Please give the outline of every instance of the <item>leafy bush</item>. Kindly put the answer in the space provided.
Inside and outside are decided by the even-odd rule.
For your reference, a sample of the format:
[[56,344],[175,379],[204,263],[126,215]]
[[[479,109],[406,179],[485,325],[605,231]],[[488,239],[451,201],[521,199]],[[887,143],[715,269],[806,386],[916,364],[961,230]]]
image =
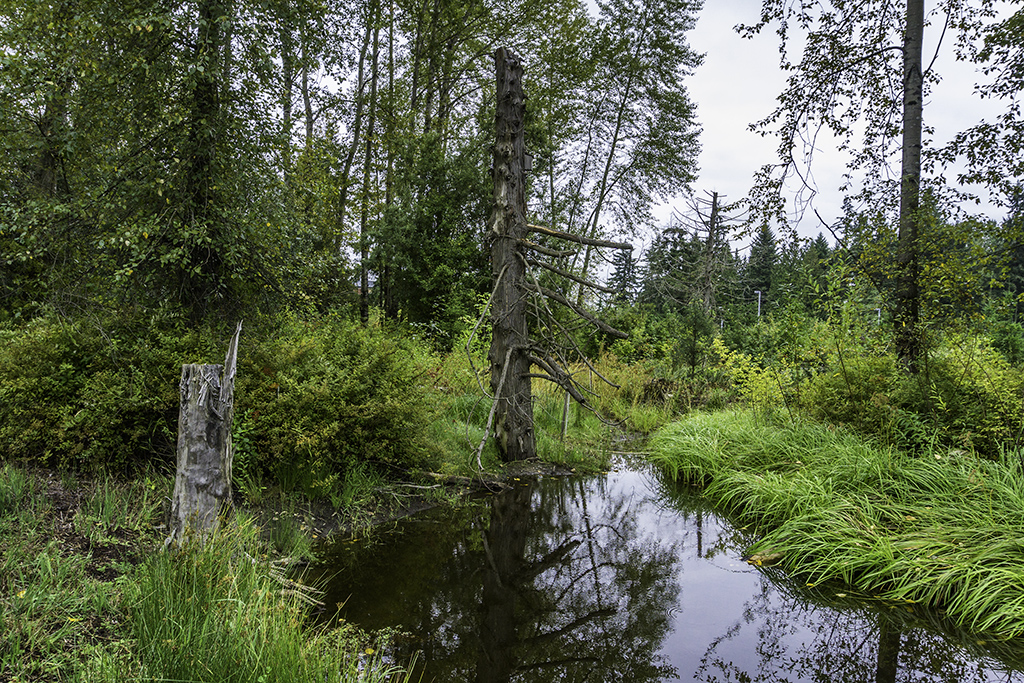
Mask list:
[[897,380],[895,361],[891,356],[876,356],[854,355],[833,360],[833,365],[826,371],[813,376],[804,386],[800,395],[800,406],[813,417],[822,422],[846,425],[863,433],[870,433],[884,431],[892,418],[891,392]]
[[[1017,444],[1024,429],[1024,410],[1021,405],[1021,396],[1024,391],[1024,375],[1014,367],[983,338],[951,334],[942,346],[933,352],[924,371],[917,376],[905,378],[894,393],[893,402],[903,410],[918,416],[927,424],[931,424],[936,434],[947,446],[976,452],[989,458],[997,458],[1002,447]],[[928,444],[913,443],[918,448]]]
[[424,455],[422,438],[429,414],[425,391],[419,385],[420,376],[413,361],[418,351],[405,339],[376,325],[367,327],[337,318],[327,317],[310,322],[287,320],[271,339],[240,353],[236,410],[252,419],[250,473],[258,469],[285,478],[285,484],[306,489],[310,493],[327,496],[343,478],[361,462],[385,468],[405,468],[420,463]]
[[[294,484],[326,496],[352,465],[362,462],[389,467],[407,467],[423,455],[419,439],[429,415],[414,360],[419,352],[396,333],[328,317],[306,323],[293,318],[258,329],[255,325],[243,329],[236,386],[237,445],[244,450],[240,473],[254,486],[265,473],[300,476]],[[229,332],[191,329],[173,320],[148,328],[139,321],[123,321],[116,324],[72,327],[41,319],[20,329],[4,331],[0,348],[0,454],[5,459],[19,459],[72,468],[132,468],[154,461],[173,464],[176,443],[181,365],[222,361]]]
[[53,320],[39,319],[19,329],[3,331],[0,347],[0,453],[6,458],[28,460],[65,467],[127,467],[155,457],[166,460],[173,457],[178,407],[178,386],[182,362],[195,362],[211,354],[209,339],[170,321],[149,328],[129,322],[72,326]]
[[825,422],[846,425],[863,433],[874,434],[901,448],[915,452],[938,445],[972,451],[994,459],[1005,445],[1016,445],[1024,428],[1024,413],[1020,400],[1024,385],[1024,376],[983,338],[949,335],[929,355],[921,372],[912,377],[900,372],[892,354],[869,355],[854,354],[832,359],[832,368],[807,381],[801,393],[801,405],[812,417]]

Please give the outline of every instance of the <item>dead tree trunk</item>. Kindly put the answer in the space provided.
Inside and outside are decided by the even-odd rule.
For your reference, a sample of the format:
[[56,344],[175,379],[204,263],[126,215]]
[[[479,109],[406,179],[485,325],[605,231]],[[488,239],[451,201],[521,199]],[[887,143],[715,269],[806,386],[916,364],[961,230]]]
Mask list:
[[[518,58],[504,47],[495,53],[497,74],[496,121],[496,140],[493,150],[494,199],[489,234],[494,285],[489,307],[492,325],[492,340],[489,352],[490,382],[494,402],[477,455],[478,462],[492,426],[499,456],[505,462],[536,457],[531,385],[533,377],[552,382],[566,390],[573,399],[589,408],[587,398],[569,370],[567,358],[574,356],[583,359],[589,370],[596,373],[560,321],[551,314],[549,302],[559,303],[604,334],[618,338],[627,338],[626,334],[606,324],[559,292],[543,286],[527,266],[538,266],[564,280],[582,286],[612,291],[575,274],[537,260],[533,255],[566,256],[577,252],[553,249],[526,239],[528,232],[535,232],[548,239],[559,239],[590,247],[633,249],[629,244],[578,236],[526,222],[526,159],[524,137],[525,97],[522,90],[522,66]],[[527,315],[530,309],[543,318],[537,338],[530,338]],[[572,349],[559,348],[552,335],[560,335]]]
[[177,446],[177,467],[170,519],[170,534],[164,546],[178,545],[192,533],[200,536],[216,527],[219,517],[232,507],[231,481],[232,461],[231,429],[233,417],[233,390],[241,322],[232,339],[223,365],[210,364],[206,365],[190,364],[183,365],[180,392],[179,430]]
[[522,89],[522,66],[518,58],[505,48],[499,48],[495,55],[497,73],[496,140],[493,151],[494,203],[491,218],[491,258],[495,289],[492,301],[492,341],[489,353],[492,391],[496,402],[495,435],[499,455],[504,462],[533,458],[536,454],[528,353],[529,343],[526,315],[527,294],[523,286],[526,264],[519,250],[519,243],[527,234],[524,164],[525,160],[524,127],[525,99]]

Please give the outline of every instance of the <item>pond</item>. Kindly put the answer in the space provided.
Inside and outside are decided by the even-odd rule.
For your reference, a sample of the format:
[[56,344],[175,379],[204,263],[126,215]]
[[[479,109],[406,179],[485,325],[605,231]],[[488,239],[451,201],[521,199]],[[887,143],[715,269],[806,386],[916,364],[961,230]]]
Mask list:
[[327,605],[343,604],[338,616],[367,629],[398,628],[396,660],[404,661],[417,651],[424,682],[647,681],[876,681],[1024,681],[1024,645],[1018,642],[991,642],[952,630],[940,617],[910,605],[882,604],[834,585],[806,586],[776,568],[751,566],[741,557],[755,537],[711,512],[698,493],[679,488],[641,466],[621,468],[606,475],[523,480],[510,490],[455,509],[436,509],[399,521],[391,532],[374,534],[370,540],[339,542],[326,549],[316,573],[328,581]]

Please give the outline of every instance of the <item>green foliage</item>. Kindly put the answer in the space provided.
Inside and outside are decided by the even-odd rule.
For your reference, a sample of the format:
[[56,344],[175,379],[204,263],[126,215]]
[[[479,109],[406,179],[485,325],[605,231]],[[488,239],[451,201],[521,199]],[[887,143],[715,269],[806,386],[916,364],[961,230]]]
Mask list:
[[756,414],[767,416],[777,409],[785,407],[785,396],[792,382],[792,375],[788,366],[777,363],[766,363],[761,359],[755,359],[745,354],[728,349],[717,336],[712,342],[713,349],[718,356],[723,367],[736,385],[743,400]]
[[258,457],[254,442],[255,423],[252,417],[253,413],[250,409],[243,414],[235,413],[231,430],[232,456],[232,483],[235,484],[248,503],[255,505],[262,501],[266,490],[259,469]]
[[[350,469],[361,462],[389,470],[406,468],[424,460],[423,429],[429,417],[425,388],[418,383],[420,350],[399,331],[374,325],[366,328],[331,316],[303,322],[293,317],[281,324],[243,333],[236,387],[236,421],[233,430],[238,487],[250,501],[261,498],[268,474],[289,477],[291,486],[328,498]],[[6,341],[0,348],[0,445],[4,457],[75,468],[138,468],[150,462],[173,464],[179,406],[178,385],[183,362],[214,362],[222,358],[226,344],[216,333],[167,324],[140,332],[124,323],[116,327],[71,327],[39,319],[21,329],[3,332]]]
[[23,470],[10,464],[5,464],[0,470],[0,518],[13,513],[22,502],[30,497],[33,491],[33,483]]
[[916,456],[872,445],[844,430],[803,422],[770,424],[746,411],[694,416],[660,431],[651,441],[652,458],[679,480],[705,485],[704,496],[736,517],[740,524],[754,524],[762,538],[749,551],[765,555],[780,555],[783,566],[812,584],[838,579],[879,600],[920,604],[941,609],[962,627],[1010,638],[1024,633],[1024,604],[1019,591],[1024,572],[1018,551],[1024,541],[1024,475],[1019,452],[1007,450],[998,461],[985,461],[959,450],[931,449]]
[[269,473],[316,496],[325,497],[361,462],[389,470],[402,469],[422,463],[425,454],[422,433],[430,415],[425,392],[419,384],[419,370],[412,360],[419,354],[412,343],[393,329],[374,324],[367,327],[336,317],[323,317],[306,322],[292,317],[268,339],[241,353],[236,388],[239,411],[250,418],[252,451],[248,456],[249,473]]
[[801,392],[800,405],[813,417],[828,423],[846,425],[863,433],[876,435],[910,451],[919,452],[935,444],[967,450],[989,458],[996,458],[1005,444],[1018,444],[1024,425],[1024,411],[1019,398],[1024,388],[1024,375],[1010,364],[982,337],[950,334],[929,355],[926,367],[918,375],[908,376],[898,371],[895,359],[891,354],[869,354],[854,351],[834,361],[830,369],[811,378]]
[[894,359],[890,356],[874,356],[857,354],[848,356],[810,379],[801,392],[801,406],[811,416],[825,423],[842,424],[862,432],[870,433],[880,431],[890,418],[893,410],[889,398],[893,388],[898,382],[897,370]]
[[255,529],[243,521],[237,527],[221,531],[202,544],[193,541],[174,554],[158,553],[142,572],[138,598],[132,609],[133,626],[147,677],[158,680],[260,683],[387,680],[399,672],[375,658],[366,663],[350,653],[357,652],[358,638],[351,628],[305,628],[303,603],[282,593],[280,584],[272,578],[268,561],[260,560],[261,550]]
[[179,397],[177,387],[183,362],[197,362],[214,354],[210,340],[195,329],[189,330],[171,320],[147,328],[127,320],[106,324],[99,321],[74,327],[57,320],[38,319],[20,329],[1,331],[5,341],[0,347],[0,451],[6,457],[69,467],[128,467],[156,458],[168,462],[174,454]]

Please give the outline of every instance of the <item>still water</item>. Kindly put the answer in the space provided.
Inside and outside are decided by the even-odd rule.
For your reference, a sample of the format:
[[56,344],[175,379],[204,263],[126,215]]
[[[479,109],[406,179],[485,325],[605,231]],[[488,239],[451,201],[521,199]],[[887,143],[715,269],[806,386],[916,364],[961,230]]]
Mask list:
[[856,597],[839,586],[805,586],[776,569],[750,566],[741,557],[755,538],[711,512],[698,494],[681,489],[642,469],[625,468],[600,476],[522,480],[513,489],[455,510],[435,510],[400,521],[390,533],[375,533],[369,541],[341,542],[327,549],[319,572],[329,578],[327,604],[344,603],[339,616],[368,629],[397,628],[406,634],[398,639],[398,662],[419,651],[424,682],[667,681],[764,682],[1024,681],[1024,643],[991,643],[947,628],[940,616]]

